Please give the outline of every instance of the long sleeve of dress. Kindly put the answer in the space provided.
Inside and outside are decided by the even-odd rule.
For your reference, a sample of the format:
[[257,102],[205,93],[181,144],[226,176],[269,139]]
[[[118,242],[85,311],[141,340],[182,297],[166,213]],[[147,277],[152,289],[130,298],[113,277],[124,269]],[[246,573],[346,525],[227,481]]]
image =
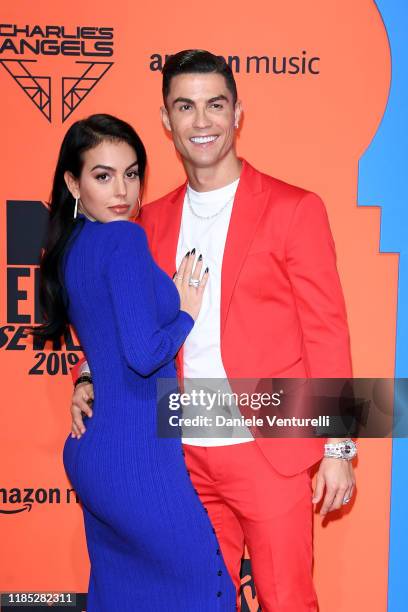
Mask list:
[[144,230],[131,222],[116,221],[105,225],[111,226],[107,230],[112,248],[108,248],[105,261],[105,274],[113,306],[115,321],[125,359],[129,368],[143,376],[147,376],[173,359],[194,325],[194,321],[188,313],[180,310],[174,320],[165,326],[160,326],[157,317],[157,300],[161,297],[156,295],[153,278],[153,269],[154,263],[149,251]]

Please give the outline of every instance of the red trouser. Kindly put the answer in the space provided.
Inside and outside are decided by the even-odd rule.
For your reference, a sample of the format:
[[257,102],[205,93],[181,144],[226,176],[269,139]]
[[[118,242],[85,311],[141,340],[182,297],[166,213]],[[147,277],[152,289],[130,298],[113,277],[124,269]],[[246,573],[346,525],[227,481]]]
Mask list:
[[282,476],[274,470],[254,441],[234,445],[214,447],[184,446],[186,464],[193,484],[214,526],[225,562],[238,591],[240,584],[240,567],[245,543],[249,551],[258,600],[264,612],[317,612],[317,601],[312,580],[312,502],[311,479],[308,471],[289,477]]

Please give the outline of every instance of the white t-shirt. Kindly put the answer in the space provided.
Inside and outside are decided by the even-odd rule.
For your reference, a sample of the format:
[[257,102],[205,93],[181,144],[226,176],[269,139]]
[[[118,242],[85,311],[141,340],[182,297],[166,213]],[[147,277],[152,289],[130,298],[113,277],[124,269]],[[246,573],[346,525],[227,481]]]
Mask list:
[[[196,260],[201,253],[203,260],[203,272],[208,265],[209,276],[203,299],[201,310],[193,328],[184,344],[184,367],[185,391],[191,391],[190,379],[211,379],[205,387],[211,392],[231,393],[221,356],[220,337],[221,289],[221,273],[224,250],[235,194],[239,183],[238,179],[227,186],[207,192],[197,192],[188,186],[184,202],[176,258],[177,270],[186,252],[196,248]],[[200,446],[217,446],[247,442],[254,439],[247,428],[217,427],[214,431],[214,438],[205,437],[201,438],[193,437],[183,438],[184,443]],[[240,412],[234,404],[228,411],[232,417],[240,417]],[[212,218],[207,219],[199,218],[195,215]]]

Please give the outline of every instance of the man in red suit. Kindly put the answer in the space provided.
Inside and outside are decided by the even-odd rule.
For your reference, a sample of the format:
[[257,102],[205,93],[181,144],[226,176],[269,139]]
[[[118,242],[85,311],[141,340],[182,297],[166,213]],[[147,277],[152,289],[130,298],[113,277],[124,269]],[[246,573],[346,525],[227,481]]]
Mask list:
[[[209,279],[200,316],[177,359],[178,377],[216,379],[269,378],[344,378],[352,376],[346,311],[337,270],[334,246],[324,205],[316,195],[261,173],[235,154],[235,133],[240,124],[241,108],[232,71],[223,60],[205,51],[193,50],[170,56],[163,70],[163,123],[183,161],[188,181],[171,193],[144,207],[140,217],[155,261],[172,277],[187,250],[189,257],[200,256],[209,268]],[[323,440],[254,438],[249,430],[246,438],[184,439],[185,460],[193,483],[215,529],[224,559],[238,590],[240,566],[244,545],[248,547],[258,599],[264,612],[302,612],[318,610],[312,579],[312,504],[322,501],[322,516],[350,501],[354,486],[353,468],[346,455],[354,452],[353,443],[340,439]],[[80,436],[85,431],[80,412],[93,413],[86,403],[93,391],[86,382],[77,386],[73,401],[73,435]],[[312,498],[310,467],[320,460],[315,490]]]

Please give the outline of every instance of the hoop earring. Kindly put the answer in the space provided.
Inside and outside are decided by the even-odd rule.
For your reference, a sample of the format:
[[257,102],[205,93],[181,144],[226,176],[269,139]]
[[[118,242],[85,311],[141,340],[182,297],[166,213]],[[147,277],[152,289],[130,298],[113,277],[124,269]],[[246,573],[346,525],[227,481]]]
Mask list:
[[75,219],[77,218],[78,206],[79,199],[77,196],[75,199],[74,213],[73,218]]
[[137,216],[139,216],[141,208],[141,203],[140,198],[139,196],[137,200],[138,206]]

